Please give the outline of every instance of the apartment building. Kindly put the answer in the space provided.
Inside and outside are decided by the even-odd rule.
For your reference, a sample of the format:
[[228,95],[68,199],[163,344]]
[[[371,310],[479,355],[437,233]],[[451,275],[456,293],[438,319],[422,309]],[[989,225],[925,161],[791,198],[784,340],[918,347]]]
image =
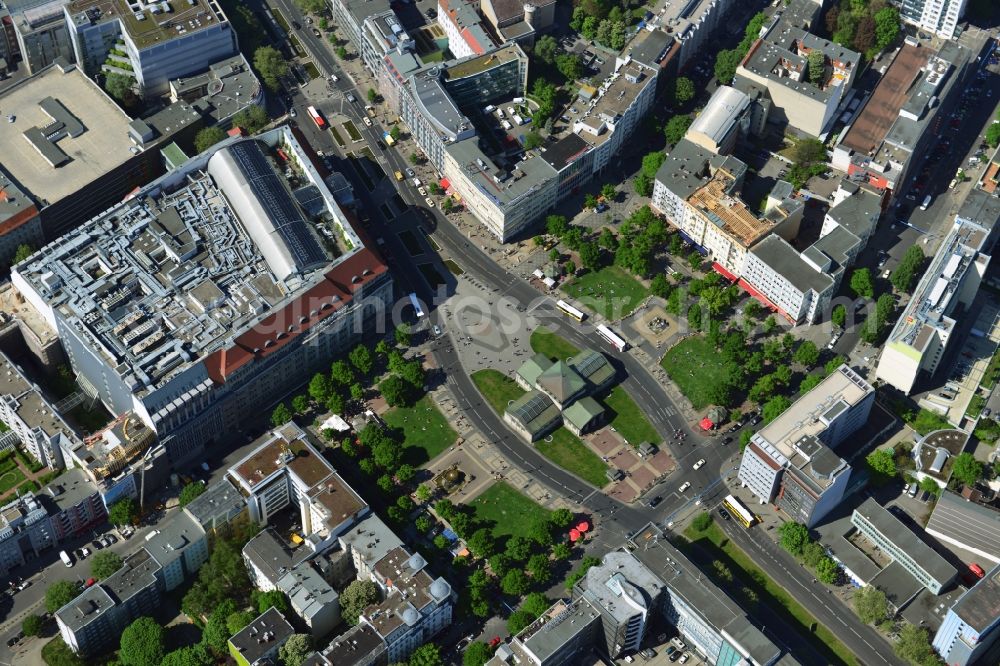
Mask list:
[[757,125],[753,122],[755,117],[754,104],[749,96],[743,92],[732,87],[723,85],[718,87],[713,93],[705,107],[698,115],[687,131],[684,138],[714,154],[731,154],[738,139],[753,134],[758,135],[763,131],[765,119],[762,114],[757,113]]
[[504,42],[516,42],[526,45],[533,44],[538,34],[554,24],[556,4],[555,0],[480,0],[479,10]]
[[951,564],[924,542],[893,514],[882,506],[873,498],[869,497],[852,514],[851,523],[860,533],[880,550],[890,557],[933,594],[938,595],[957,578],[957,571]]
[[497,46],[494,42],[492,37],[483,24],[483,20],[478,13],[474,5],[463,0],[438,0],[436,22],[444,31],[448,39],[448,48],[454,57],[459,59],[475,56],[480,56]]
[[705,53],[713,39],[717,39],[720,33],[730,26],[727,20],[732,10],[740,4],[735,0],[697,0],[693,2],[668,3],[659,17],[659,26],[667,31],[680,46],[678,58],[678,69],[682,71],[696,58]]
[[[735,78],[767,90],[773,105],[771,115],[773,120],[786,123],[795,129],[814,136],[825,135],[836,116],[837,110],[853,85],[861,60],[861,56],[847,48],[816,36],[797,26],[782,20],[776,20],[751,48],[738,67]],[[814,73],[809,70],[808,56],[817,51],[823,53],[824,61],[822,71]]]
[[58,542],[50,521],[49,512],[34,495],[27,493],[0,507],[0,576],[7,576],[11,570],[38,556],[40,552],[55,546]]
[[933,638],[932,645],[944,661],[951,666],[969,666],[977,662],[995,643],[1000,633],[1000,565],[996,565],[971,588],[962,594],[948,610],[944,620]]
[[[134,412],[162,441],[173,464],[194,460],[218,441],[238,439],[247,411],[267,409],[275,398],[307,380],[316,367],[351,346],[387,312],[393,285],[385,265],[374,252],[366,248],[290,129],[284,126],[255,138],[230,138],[138,191],[136,196],[108,210],[79,229],[49,245],[15,268],[11,279],[17,291],[59,337],[78,382],[115,414]],[[279,166],[278,148],[295,165],[296,185],[284,181],[285,166]],[[299,206],[291,190],[322,204],[317,215]],[[338,229],[328,249],[315,224]],[[131,239],[128,252],[119,245],[122,238]],[[226,250],[235,243],[240,253]]]
[[928,31],[944,39],[950,39],[955,38],[959,22],[965,11],[967,0],[894,0],[893,4],[899,8],[901,20]]
[[690,140],[682,139],[667,157],[656,176],[651,204],[674,226],[688,242],[694,245],[713,262],[713,267],[729,279],[738,280],[743,275],[749,250],[772,233],[791,239],[796,235],[803,212],[803,202],[791,198],[791,189],[783,189],[768,205],[762,217],[758,216],[739,196],[747,167],[743,162],[732,156],[717,155]]
[[878,190],[889,190],[903,194],[900,190],[911,176],[914,164],[919,164],[940,138],[937,129],[955,109],[962,93],[976,68],[973,51],[955,42],[946,42],[936,50],[927,44],[908,37],[896,52],[872,93],[843,133],[833,151],[832,165],[858,182],[864,182]]
[[77,434],[63,419],[57,410],[46,398],[39,387],[28,379],[21,369],[4,354],[0,352],[0,420],[10,429],[0,437],[0,450],[10,449],[19,444],[36,460],[46,466],[56,469],[64,467],[64,451],[79,445],[80,441]]
[[932,377],[935,373],[958,323],[954,315],[959,315],[972,304],[991,261],[990,255],[996,240],[996,228],[1000,215],[1000,200],[979,189],[971,189],[955,217],[954,224],[941,244],[890,334],[879,358],[875,376],[906,394],[912,391],[921,377]]
[[867,421],[875,397],[874,388],[846,365],[842,365],[814,388],[802,396],[777,418],[756,433],[744,451],[739,468],[738,478],[742,486],[749,489],[762,503],[773,502],[794,520],[811,527],[840,503],[848,486],[852,468],[835,449]]
[[63,8],[67,4],[67,0],[36,1],[7,3],[7,8],[10,12],[10,20],[17,42],[18,53],[29,74],[36,73],[59,58],[71,63],[74,59],[73,43],[67,29]]
[[279,662],[279,650],[295,631],[279,610],[272,606],[256,618],[242,630],[228,640],[229,652],[239,666],[270,666]]
[[205,71],[214,62],[236,55],[238,51],[237,36],[218,4],[205,0],[180,3],[113,0],[72,0],[64,8],[66,22],[73,45],[76,61],[90,76],[102,72],[111,72],[134,78],[139,92],[144,95],[164,93],[171,79]]

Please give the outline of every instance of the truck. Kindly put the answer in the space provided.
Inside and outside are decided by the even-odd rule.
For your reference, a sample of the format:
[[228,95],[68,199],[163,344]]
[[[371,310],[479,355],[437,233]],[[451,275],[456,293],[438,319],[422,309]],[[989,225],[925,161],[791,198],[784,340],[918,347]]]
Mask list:
[[60,558],[66,567],[73,567],[73,561],[65,550],[61,550],[59,554]]
[[396,142],[395,140],[388,131],[384,131],[383,135],[383,139],[387,146],[394,146]]

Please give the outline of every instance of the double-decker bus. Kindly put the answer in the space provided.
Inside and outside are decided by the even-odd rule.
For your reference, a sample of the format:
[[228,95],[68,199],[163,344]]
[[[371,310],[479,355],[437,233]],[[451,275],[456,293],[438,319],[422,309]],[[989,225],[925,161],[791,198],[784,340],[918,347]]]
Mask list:
[[745,528],[749,528],[759,521],[757,516],[740,500],[732,495],[727,495],[723,501],[723,505],[728,511],[732,517],[742,524]]
[[409,296],[410,301],[415,311],[416,317],[419,319],[426,315],[425,314],[420,306],[419,301],[415,293],[410,293]]
[[618,335],[609,327],[603,324],[597,325],[597,332],[610,344],[620,352],[624,352],[628,347],[628,343]]
[[558,300],[556,304],[557,308],[563,313],[581,323],[587,316],[581,311],[562,300]]
[[326,122],[322,116],[314,106],[308,106],[307,111],[310,116],[319,129],[326,129]]

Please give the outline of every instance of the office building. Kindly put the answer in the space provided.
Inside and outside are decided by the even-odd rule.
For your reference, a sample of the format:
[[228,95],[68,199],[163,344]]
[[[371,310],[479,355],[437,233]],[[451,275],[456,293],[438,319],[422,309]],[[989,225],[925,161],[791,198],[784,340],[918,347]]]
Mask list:
[[59,58],[69,62],[74,61],[74,53],[71,39],[67,29],[63,8],[67,0],[51,0],[47,2],[16,2],[9,6],[11,23],[17,42],[17,48],[21,60],[30,74],[36,73]]
[[230,638],[228,642],[230,654],[239,666],[269,666],[279,662],[278,655],[279,648],[295,633],[294,629],[277,609],[273,606],[256,618],[242,630]]
[[0,256],[9,260],[18,244],[25,243],[37,248],[118,202],[137,186],[147,183],[162,171],[157,154],[138,150],[129,137],[130,119],[102,89],[76,66],[59,61],[0,91],[0,110],[14,122],[0,122],[0,145],[5,146],[0,158]]
[[[771,115],[773,121],[784,123],[804,133],[815,136],[825,135],[836,116],[837,111],[853,84],[861,59],[860,55],[842,46],[816,36],[787,22],[778,19],[753,46],[737,68],[736,78],[766,90],[773,104]],[[824,58],[823,70],[815,75],[809,68],[808,55],[820,51]]]
[[369,511],[368,505],[344,482],[332,467],[308,441],[307,434],[292,421],[258,438],[260,445],[229,469],[228,477],[246,498],[251,520],[266,527],[274,514],[290,506],[299,513],[303,539],[311,541],[314,550],[322,550]]
[[958,494],[944,489],[940,495],[925,526],[925,531],[940,541],[957,547],[982,559],[980,563],[985,569],[1000,563],[1000,510],[995,505],[982,503],[966,498]]
[[901,19],[905,22],[932,33],[944,39],[953,39],[956,35],[959,22],[964,13],[967,0],[894,0],[893,4],[899,8]]
[[79,445],[79,439],[75,431],[65,422],[60,414],[46,398],[39,387],[29,380],[19,367],[4,354],[0,352],[0,420],[10,429],[0,436],[0,449],[10,449],[18,444],[38,462],[53,469],[64,467],[64,451]]
[[242,518],[249,518],[246,500],[229,479],[224,477],[207,487],[205,491],[194,500],[185,506],[185,511],[209,533],[219,530]]
[[448,39],[448,49],[455,58],[461,59],[467,57],[482,55],[496,46],[490,34],[484,26],[483,21],[473,5],[463,0],[438,0],[437,9],[437,23],[444,31]]
[[41,552],[56,545],[58,541],[51,524],[49,512],[33,494],[27,493],[10,501],[0,508],[0,576],[6,577],[11,570],[38,556]]
[[813,389],[802,396],[778,417],[755,433],[743,453],[738,474],[739,481],[763,503],[774,501],[790,518],[811,527],[843,500],[851,473],[851,466],[834,450],[867,421],[875,396],[873,387],[846,365],[842,365]]
[[[363,245],[290,128],[282,127],[255,138],[232,137],[145,187],[74,232],[49,245],[15,268],[11,278],[17,290],[59,336],[79,384],[115,414],[134,412],[158,436],[174,465],[196,459],[218,441],[238,439],[247,412],[265,410],[279,396],[306,381],[316,368],[355,343],[388,310],[393,281],[379,257]],[[280,159],[294,164],[295,190],[321,203],[318,216],[303,210],[282,174],[289,169]],[[321,223],[337,230],[332,239],[322,237],[313,225]]]
[[937,51],[925,44],[908,37],[896,53],[872,93],[846,129],[833,151],[832,165],[859,182],[866,182],[875,188],[905,194],[901,189],[911,176],[914,164],[921,164],[925,156],[939,140],[938,127],[947,120],[954,109],[976,65],[971,49],[954,42],[946,42]]
[[264,89],[243,54],[239,54],[211,63],[206,71],[198,74],[175,78],[169,81],[169,98],[171,103],[186,102],[193,106],[214,124],[227,126],[233,116],[253,105],[260,106],[264,104]]
[[303,664],[307,666],[388,666],[386,644],[370,625],[361,623],[355,626],[331,641],[322,652],[313,653]]
[[101,72],[114,73],[135,78],[137,89],[141,95],[159,94],[167,91],[169,80],[206,71],[210,64],[237,54],[238,50],[236,34],[219,6],[207,0],[179,2],[144,2],[130,3],[123,0],[72,0],[64,8],[66,21],[73,44],[76,61],[90,76]]
[[972,666],[995,643],[1000,633],[1000,564],[992,568],[986,575],[967,591],[949,608],[943,623],[935,634],[932,644],[934,648],[949,666]]
[[852,513],[851,522],[858,532],[905,569],[916,580],[934,594],[940,594],[957,576],[956,569],[917,536],[902,522],[882,506],[873,498],[868,498]]
[[1000,216],[1000,200],[978,189],[971,189],[956,215],[954,223],[939,247],[888,337],[877,366],[876,377],[906,394],[911,393],[920,378],[934,376],[958,322],[952,315],[963,313],[973,302],[991,260],[990,254],[996,239],[995,228]]
[[306,563],[288,572],[278,580],[277,588],[287,596],[291,608],[309,629],[309,633],[316,639],[327,636],[341,620],[339,598],[337,591],[330,585],[310,563]]
[[746,172],[746,164],[732,156],[717,155],[690,140],[682,139],[657,171],[651,203],[682,235],[712,262],[713,268],[734,282],[743,276],[749,250],[772,233],[791,239],[797,234],[804,208],[802,202],[791,198],[792,191],[778,182],[763,215],[759,216],[739,197]]
[[505,664],[531,664],[535,666],[558,666],[591,662],[589,652],[614,660],[636,652],[643,644],[653,622],[660,617],[675,628],[680,637],[710,664],[729,664],[744,663],[762,666],[776,663],[782,656],[781,649],[752,624],[744,611],[702,574],[689,559],[674,547],[658,527],[650,523],[630,540],[628,548],[609,552],[574,586],[571,603],[560,601],[531,625],[498,648],[490,666]]

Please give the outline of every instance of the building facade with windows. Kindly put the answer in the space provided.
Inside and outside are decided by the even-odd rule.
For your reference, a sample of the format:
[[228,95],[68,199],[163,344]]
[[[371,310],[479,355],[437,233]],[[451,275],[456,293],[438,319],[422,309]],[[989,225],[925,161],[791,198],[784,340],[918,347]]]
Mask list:
[[907,23],[929,31],[944,39],[951,39],[955,37],[959,22],[965,11],[967,0],[894,0],[893,4],[899,8],[901,19]]
[[0,576],[7,576],[11,570],[38,556],[39,553],[56,545],[59,541],[52,526],[49,511],[34,495],[28,493],[9,502],[0,508]]
[[[11,277],[16,289],[60,339],[79,384],[115,414],[133,413],[157,435],[174,465],[195,459],[218,441],[238,439],[246,412],[268,408],[275,397],[306,381],[317,366],[350,347],[388,312],[394,284],[380,256],[366,248],[289,127],[282,127],[254,138],[230,138],[142,189],[137,194],[44,248],[14,269]],[[279,171],[278,149],[296,165],[303,187],[322,203],[318,215],[301,208]],[[337,253],[326,248],[315,225],[321,223],[338,228]],[[235,242],[241,251],[234,255],[225,249]],[[128,238],[128,251],[119,245]]]
[[874,388],[846,365],[842,365],[813,389],[802,396],[783,413],[755,434],[744,451],[739,468],[738,478],[743,487],[747,488],[763,503],[773,502],[793,519],[811,527],[840,503],[848,486],[852,468],[836,451],[837,447],[867,421],[875,397]]
[[950,666],[969,666],[977,662],[995,643],[1000,634],[1000,565],[996,565],[949,608],[945,617],[934,637],[932,645],[944,661]]

